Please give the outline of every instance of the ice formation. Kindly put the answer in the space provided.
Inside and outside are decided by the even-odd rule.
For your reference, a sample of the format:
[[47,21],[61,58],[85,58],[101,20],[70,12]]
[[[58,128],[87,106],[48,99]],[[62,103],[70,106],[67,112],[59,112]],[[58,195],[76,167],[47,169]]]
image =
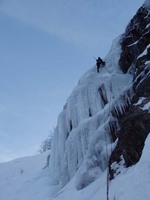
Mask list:
[[128,97],[122,99],[119,97],[126,94],[123,92],[127,90],[133,78],[131,74],[124,74],[119,70],[118,61],[120,54],[120,44],[119,46],[120,36],[113,43],[112,47],[105,59],[106,65],[100,69],[100,73],[97,73],[95,66],[82,76],[72,93],[58,118],[58,123],[55,132],[52,148],[52,153],[50,161],[50,169],[55,183],[61,186],[60,188],[67,184],[73,177],[77,173],[76,185],[77,189],[82,189],[97,178],[107,167],[109,148],[107,148],[112,141],[110,134],[110,122],[115,121],[115,119],[111,114],[113,108],[115,108],[116,112],[121,113],[124,111],[124,107],[126,103],[123,99],[128,101]]

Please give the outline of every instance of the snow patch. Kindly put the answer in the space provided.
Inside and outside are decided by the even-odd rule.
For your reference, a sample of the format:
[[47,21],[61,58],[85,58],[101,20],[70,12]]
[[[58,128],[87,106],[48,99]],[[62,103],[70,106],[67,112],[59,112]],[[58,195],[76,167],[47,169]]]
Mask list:
[[147,54],[147,51],[149,47],[150,49],[150,44],[147,46],[146,46],[145,50],[139,55],[137,59]]
[[142,102],[147,98],[143,97],[140,97],[137,103],[133,104],[133,105],[137,106],[142,104]]
[[148,110],[150,113],[150,102],[149,102],[143,106],[142,109],[143,110]]
[[150,61],[146,61],[145,63],[146,65],[150,64]]

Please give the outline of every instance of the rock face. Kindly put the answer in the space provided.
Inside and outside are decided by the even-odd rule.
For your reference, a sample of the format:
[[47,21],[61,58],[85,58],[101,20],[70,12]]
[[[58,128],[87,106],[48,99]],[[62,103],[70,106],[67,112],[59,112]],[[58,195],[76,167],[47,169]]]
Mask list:
[[[125,32],[122,36],[121,47],[122,50],[119,62],[120,67],[125,74],[127,71],[133,74],[134,78],[128,95],[130,99],[130,104],[126,110],[121,116],[117,117],[118,123],[120,128],[115,133],[118,140],[117,144],[114,150],[112,151],[109,162],[109,169],[110,179],[112,179],[118,174],[121,163],[126,167],[128,167],[138,162],[141,156],[145,141],[147,137],[150,132],[150,12],[148,8],[144,4],[137,12],[127,27]],[[115,167],[113,166],[115,162]],[[113,133],[114,136],[114,130]]]
[[[144,6],[142,6],[137,12],[136,14],[130,22],[126,29],[125,33],[123,34],[121,43],[122,51],[119,61],[120,68],[122,69],[124,73],[126,73],[130,67],[131,65],[136,63],[136,67],[138,67],[143,64],[144,64],[146,60],[150,60],[150,47],[148,46],[150,41],[150,17],[150,13],[148,9]],[[138,57],[146,48],[147,50],[147,52],[142,56],[138,58]]]

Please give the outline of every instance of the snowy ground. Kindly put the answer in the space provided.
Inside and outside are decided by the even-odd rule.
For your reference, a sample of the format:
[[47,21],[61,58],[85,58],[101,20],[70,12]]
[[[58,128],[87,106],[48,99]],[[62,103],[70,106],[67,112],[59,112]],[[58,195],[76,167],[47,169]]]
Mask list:
[[[122,168],[121,172],[114,180],[110,182],[109,187],[109,200],[149,200],[150,198],[150,162],[149,158],[150,152],[150,136],[146,139],[146,144],[141,158],[139,162],[135,165],[127,169]],[[102,176],[93,183],[88,186],[84,189],[80,191],[76,191],[74,185],[74,180],[69,183],[62,191],[58,193],[54,199],[55,200],[78,200],[76,199],[85,200],[106,200],[106,190],[107,192],[106,183],[106,176],[107,178],[106,171]]]
[[[55,185],[51,181],[49,173],[49,168],[42,169],[46,166],[48,151],[47,153],[30,157],[21,158],[10,162],[0,164],[0,200],[71,200],[106,200],[106,172],[101,176],[94,182],[82,190],[77,191],[75,185],[75,177],[63,189],[53,196],[57,189]],[[150,136],[146,139],[146,144],[141,158],[139,162],[135,165],[127,169],[122,169],[120,174],[112,181],[110,183],[109,200],[150,200],[150,162],[149,158],[150,152]]]
[[48,200],[52,193],[51,188],[54,192],[55,191],[54,187],[49,187],[50,184],[51,186],[51,181],[49,177],[49,172],[48,168],[43,169],[46,166],[47,162],[47,157],[49,153],[50,152],[46,152],[46,153],[34,156],[21,158],[16,160],[4,163],[0,163],[0,200]]

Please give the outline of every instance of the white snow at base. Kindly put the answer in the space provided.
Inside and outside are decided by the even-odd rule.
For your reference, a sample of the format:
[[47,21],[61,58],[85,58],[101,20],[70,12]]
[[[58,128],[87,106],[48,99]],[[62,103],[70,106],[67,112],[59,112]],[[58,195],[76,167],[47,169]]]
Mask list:
[[[42,170],[46,163],[47,153],[46,154],[18,159],[7,163],[0,164],[0,199],[3,200],[71,200],[100,200],[98,199],[106,200],[106,193],[107,189],[106,186],[106,182],[107,174],[105,170],[99,178],[95,181],[86,187],[82,190],[76,190],[76,176],[61,190],[56,194],[52,198],[52,191],[54,194],[56,187],[52,185],[50,176],[49,175],[49,168]],[[125,170],[123,169],[119,175],[113,180],[109,182],[109,200],[150,200],[150,180],[149,176],[150,172],[150,161],[149,157],[150,153],[150,134],[146,140],[145,146],[140,161],[135,165]]]
[[[121,173],[113,180],[109,182],[109,200],[149,200],[150,198],[150,181],[149,177],[150,171],[150,161],[149,157],[150,153],[150,136],[148,136],[143,152],[142,156],[139,162],[135,165],[127,169],[122,169]],[[75,178],[63,189],[57,194],[53,200],[71,200],[69,199],[76,200],[78,199],[83,200],[100,200],[98,199],[106,200],[106,190],[107,192],[106,183],[106,179],[107,175],[105,171],[96,181],[92,183],[84,189],[79,191],[76,190],[75,183]]]
[[110,186],[110,200],[114,198],[115,196],[115,200],[149,200],[150,198],[150,181],[149,177],[150,171],[150,161],[149,157],[150,153],[150,135],[149,135],[146,141],[146,143],[143,151],[142,156],[139,162],[135,165],[127,169],[128,170],[124,173],[122,173],[115,178],[115,180],[111,181]]
[[50,188],[51,182],[51,181],[48,168],[43,169],[46,165],[47,161],[47,157],[50,153],[48,152],[42,154],[34,156],[21,158],[17,159],[16,160],[4,163],[0,163],[0,200],[47,200],[53,194],[51,190],[55,191],[55,186]]

